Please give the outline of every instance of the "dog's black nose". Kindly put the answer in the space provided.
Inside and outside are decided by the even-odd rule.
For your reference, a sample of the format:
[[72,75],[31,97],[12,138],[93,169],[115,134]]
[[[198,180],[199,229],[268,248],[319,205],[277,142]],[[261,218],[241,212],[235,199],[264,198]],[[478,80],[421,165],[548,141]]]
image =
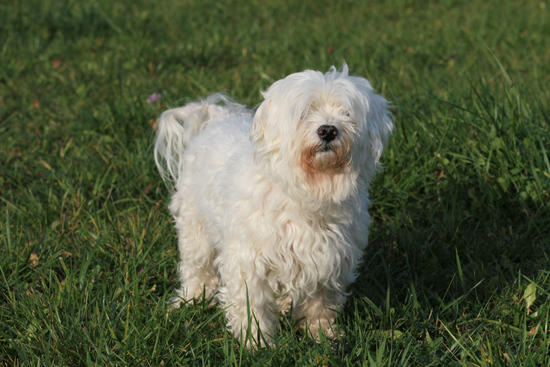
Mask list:
[[338,134],[338,131],[336,127],[332,125],[323,125],[318,128],[317,132],[320,138],[325,141],[329,142],[335,139]]

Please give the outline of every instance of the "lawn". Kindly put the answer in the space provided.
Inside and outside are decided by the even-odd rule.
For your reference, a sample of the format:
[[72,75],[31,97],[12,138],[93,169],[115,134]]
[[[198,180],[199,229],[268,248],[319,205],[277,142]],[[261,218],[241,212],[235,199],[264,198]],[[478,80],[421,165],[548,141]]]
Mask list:
[[[300,2],[263,0],[209,1],[7,0],[0,8],[0,366],[174,366],[178,365],[463,366],[550,366],[550,28],[549,1],[386,1],[308,0]],[[175,233],[167,208],[169,194],[155,168],[152,153],[155,123],[160,112],[221,90],[251,108],[261,102],[261,90],[290,73],[307,69],[327,70],[332,65],[340,67],[345,59],[352,74],[364,76],[391,102],[397,128],[383,157],[384,167],[371,186],[373,226],[360,274],[338,322],[346,336],[336,340],[310,341],[292,320],[281,316],[282,329],[275,346],[249,353],[226,331],[223,311],[201,300],[168,314],[167,299],[174,295],[178,257]],[[155,93],[163,96],[154,102],[147,99]]]

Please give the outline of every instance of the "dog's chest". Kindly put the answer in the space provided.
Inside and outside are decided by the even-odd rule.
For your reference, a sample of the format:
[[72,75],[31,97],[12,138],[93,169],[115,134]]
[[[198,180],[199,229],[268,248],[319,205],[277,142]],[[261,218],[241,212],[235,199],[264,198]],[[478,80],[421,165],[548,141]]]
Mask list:
[[287,288],[294,289],[317,287],[318,284],[337,281],[341,274],[349,271],[355,264],[357,256],[357,249],[351,241],[349,235],[345,232],[349,229],[341,224],[307,221],[286,222],[278,232],[281,234],[265,247],[263,253],[264,258],[269,268],[270,277]]

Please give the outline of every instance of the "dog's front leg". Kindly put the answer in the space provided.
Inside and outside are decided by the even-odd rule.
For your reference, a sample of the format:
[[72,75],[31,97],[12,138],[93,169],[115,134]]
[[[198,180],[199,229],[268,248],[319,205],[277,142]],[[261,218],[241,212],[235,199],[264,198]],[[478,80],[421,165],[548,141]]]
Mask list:
[[328,338],[336,338],[340,333],[335,323],[335,319],[343,304],[346,298],[342,293],[334,290],[321,289],[312,297],[310,297],[297,304],[296,310],[293,314],[293,318],[300,319],[304,318],[302,327],[309,331],[309,336],[318,341],[321,329]]
[[225,307],[228,326],[236,338],[240,338],[248,348],[272,344],[278,328],[276,314],[277,305],[272,288],[267,282],[266,275],[260,272],[257,267],[252,266],[253,261],[248,260],[241,264],[233,259],[219,267],[222,286],[219,290],[218,297],[221,303]]

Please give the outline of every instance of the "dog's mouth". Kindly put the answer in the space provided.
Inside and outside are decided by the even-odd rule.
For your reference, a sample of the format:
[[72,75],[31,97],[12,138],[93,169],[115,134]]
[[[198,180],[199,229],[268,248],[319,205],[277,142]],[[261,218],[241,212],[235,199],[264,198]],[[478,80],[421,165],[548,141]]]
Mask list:
[[302,167],[309,178],[315,177],[319,174],[335,174],[342,171],[346,167],[350,165],[351,161],[351,156],[349,146],[344,139],[344,141],[327,142],[318,142],[302,152]]
[[329,142],[321,142],[312,147],[311,151],[312,155],[315,155],[321,153],[325,153],[334,152],[335,150],[334,145]]

